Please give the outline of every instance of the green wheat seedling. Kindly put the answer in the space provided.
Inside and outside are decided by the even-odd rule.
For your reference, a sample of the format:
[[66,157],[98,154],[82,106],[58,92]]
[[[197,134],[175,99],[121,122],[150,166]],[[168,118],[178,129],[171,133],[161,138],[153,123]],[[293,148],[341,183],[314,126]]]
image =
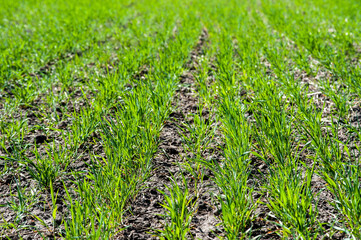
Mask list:
[[2,168],[0,172],[0,177],[2,178],[6,176],[8,174],[13,170],[9,165],[7,162],[4,161],[2,162],[1,163]]
[[321,115],[309,117],[308,121],[304,121],[301,126],[304,131],[302,138],[310,139],[309,146],[316,154],[314,157],[315,161],[320,162],[322,168],[325,173],[333,175],[336,171],[342,164],[345,160],[348,161],[344,153],[349,153],[348,147],[344,144],[338,139],[338,128],[337,124],[332,123],[331,127],[327,129],[323,127],[320,121]]
[[225,136],[224,161],[211,163],[208,164],[215,176],[214,180],[220,191],[220,195],[217,197],[221,207],[222,216],[220,217],[228,239],[247,238],[251,232],[251,222],[254,217],[254,211],[258,204],[252,199],[253,187],[248,185],[250,170],[249,171],[250,137],[250,128],[249,124],[244,117],[245,108],[241,107],[230,98],[226,97],[220,106],[220,110],[222,122],[222,131]]
[[[212,126],[214,125],[216,120],[212,119],[212,115],[210,112],[208,118],[202,116],[204,107],[202,104],[199,108],[197,114],[192,114],[188,116],[193,120],[192,125],[187,123],[183,123],[183,129],[181,126],[180,128],[182,132],[182,137],[185,143],[185,149],[193,153],[197,158],[201,158],[202,155],[207,149],[213,139],[216,128]],[[186,135],[183,133],[185,132],[189,133]]]
[[257,205],[252,198],[253,189],[247,186],[248,177],[247,166],[244,166],[244,172],[239,172],[239,164],[238,164],[238,169],[234,169],[232,165],[225,163],[224,166],[220,166],[216,167],[214,180],[220,190],[221,195],[217,196],[219,203],[220,201],[222,216],[221,214],[222,225],[224,228],[228,239],[246,239],[251,230],[251,221],[254,215],[254,211]]
[[211,101],[212,92],[210,89],[210,78],[209,74],[210,70],[209,66],[210,64],[210,56],[205,56],[201,58],[200,58],[198,62],[197,73],[192,76],[194,76],[197,88],[197,92],[202,99],[203,100],[207,102]]
[[[141,189],[141,185],[146,178],[148,177],[147,172],[143,173],[139,173],[139,169],[135,169],[130,165],[120,167],[111,163],[106,163],[103,158],[103,161],[93,165],[87,177],[90,181],[88,184],[80,183],[79,188],[82,189],[87,186],[88,189],[90,183],[95,186],[94,190],[89,189],[89,191],[94,191],[93,194],[86,195],[89,199],[91,201],[92,196],[97,196],[98,201],[94,203],[100,208],[107,209],[110,218],[114,219],[111,221],[119,222],[122,220],[122,216],[125,211],[126,205],[131,197],[136,195]],[[140,177],[139,174],[142,174]]]
[[266,186],[269,196],[267,206],[271,210],[273,215],[279,220],[276,224],[282,227],[282,236],[286,238],[292,236],[298,239],[313,239],[317,238],[318,225],[317,218],[318,213],[316,195],[311,188],[311,181],[314,169],[307,169],[304,177],[302,177],[297,165],[292,163],[284,167],[274,167],[271,171],[268,185]]
[[[78,113],[74,113],[73,116],[74,119],[71,126],[71,136],[74,148],[78,147],[83,144],[90,138],[92,133],[96,130],[99,123],[98,113],[90,109],[83,109]],[[76,149],[73,150],[76,151]]]
[[69,218],[65,219],[64,223],[65,233],[62,233],[63,237],[72,239],[73,238],[100,239],[98,238],[102,237],[105,239],[109,239],[112,233],[112,232],[109,228],[107,223],[111,224],[114,219],[108,216],[109,210],[105,208],[98,204],[100,200],[99,195],[94,192],[89,183],[80,181],[78,184],[79,188],[76,192],[80,195],[78,199],[74,199],[70,194],[68,189],[64,186],[67,195],[69,214]]
[[7,141],[9,141],[13,138],[13,141],[18,141],[19,143],[23,141],[25,134],[29,131],[28,122],[25,118],[20,120],[13,118],[6,121],[4,120],[0,122],[0,132],[2,133],[2,137],[8,137]]
[[56,203],[56,202],[58,198],[59,191],[58,190],[55,194],[54,191],[53,183],[50,183],[50,187],[51,204],[50,209],[51,207],[51,215],[53,218],[53,229],[51,230],[54,234],[56,232],[56,228],[57,226],[56,221],[56,217],[58,213],[58,207]]
[[24,83],[24,86],[17,86],[15,89],[14,94],[18,101],[22,104],[29,104],[35,99],[36,95],[36,87],[32,81],[33,80],[28,80],[28,82]]
[[[272,156],[273,160],[278,164],[285,165],[288,160],[292,158],[293,149],[295,144],[295,140],[293,140],[293,126],[294,119],[291,118],[285,110],[288,106],[281,106],[278,98],[277,102],[272,100],[266,101],[261,105],[263,109],[261,113],[254,115],[257,123],[257,128],[255,129],[257,140],[260,145],[264,160],[267,164],[271,164],[269,161],[268,156]],[[292,109],[289,111],[292,112]]]
[[226,146],[224,150],[224,156],[225,160],[219,163],[213,163],[210,167],[215,175],[214,180],[220,190],[220,194],[217,198],[221,205],[221,214],[222,225],[224,228],[228,239],[246,238],[251,232],[251,222],[254,216],[254,211],[258,204],[252,197],[253,187],[248,185],[249,169],[249,165],[250,141],[249,137],[250,129],[247,123],[240,114],[242,110],[228,112],[235,106],[229,103],[223,107],[221,111],[224,111],[223,128],[226,140]]
[[38,182],[42,187],[49,188],[51,184],[60,178],[67,169],[72,160],[69,152],[66,148],[62,146],[56,147],[54,142],[52,145],[47,145],[46,155],[41,155],[41,154],[36,146],[34,152],[35,156],[35,160],[31,159],[25,158],[24,162],[26,163],[26,168],[31,176],[33,178],[38,181]]
[[24,218],[30,215],[30,210],[34,204],[38,201],[38,197],[34,191],[29,192],[27,188],[22,188],[19,184],[18,180],[16,178],[16,194],[13,194],[11,190],[10,189],[10,194],[11,198],[10,199],[6,204],[0,206],[3,207],[7,207],[16,213],[16,217],[12,223],[5,223],[5,225],[12,225],[16,227],[25,227],[27,226],[23,226],[22,221]]
[[224,136],[225,146],[223,149],[223,153],[224,160],[208,162],[207,165],[212,171],[214,175],[214,180],[220,192],[217,199],[221,207],[220,224],[224,230],[227,239],[244,239],[250,236],[252,230],[251,223],[254,216],[254,211],[258,203],[254,201],[252,197],[253,187],[248,185],[249,177],[249,160],[251,135],[249,124],[244,116],[248,106],[242,105],[239,96],[239,79],[236,73],[236,68],[233,64],[232,55],[233,42],[225,33],[225,37],[220,39],[222,51],[217,52],[216,69],[217,67],[216,78],[217,82],[215,83],[220,98],[217,102],[218,114],[222,125],[221,130]]
[[[180,130],[179,133],[181,135],[184,149],[187,154],[185,156],[186,161],[180,164],[185,168],[187,172],[191,173],[192,177],[195,181],[195,185],[196,184],[203,181],[203,173],[204,171],[202,162],[205,161],[204,157],[204,153],[208,148],[209,145],[213,140],[216,129],[213,125],[215,124],[215,119],[209,120],[202,116],[203,109],[203,105],[199,107],[197,114],[192,114],[188,115],[193,121],[193,123],[185,122],[182,126],[178,126]],[[210,113],[210,118],[212,118]]]
[[24,137],[28,134],[30,130],[28,125],[28,121],[25,119],[18,120],[18,119],[13,118],[6,121],[0,121],[1,145],[2,151],[7,152],[7,157],[11,157],[16,159],[20,159],[24,152],[32,145],[24,141]]
[[182,174],[181,179],[179,184],[173,175],[171,179],[171,186],[165,186],[167,190],[165,191],[158,190],[164,197],[164,202],[160,205],[165,209],[166,213],[163,215],[165,222],[164,230],[157,230],[157,235],[162,239],[167,239],[182,240],[189,239],[190,235],[191,225],[192,218],[195,213],[196,209],[196,202],[195,196],[192,195],[188,186],[188,182]]
[[334,102],[337,109],[337,116],[339,116],[344,119],[345,119],[348,114],[350,107],[349,97],[347,93],[346,93],[341,90],[337,90],[334,88],[336,87],[331,85],[330,80],[328,80],[322,83],[321,81],[322,92],[323,91],[326,95],[326,96],[330,97],[333,102]]
[[337,210],[343,214],[344,218],[342,221],[345,228],[342,230],[350,235],[354,239],[359,239],[361,236],[361,200],[360,169],[360,165],[351,165],[346,163],[342,163],[333,175],[327,173],[322,171],[320,172],[327,183],[327,187],[336,198],[331,203]]

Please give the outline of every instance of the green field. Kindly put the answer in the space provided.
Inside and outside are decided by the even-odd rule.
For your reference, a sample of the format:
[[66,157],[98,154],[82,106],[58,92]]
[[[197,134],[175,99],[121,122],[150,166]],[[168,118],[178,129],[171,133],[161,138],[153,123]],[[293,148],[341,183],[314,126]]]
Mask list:
[[52,0],[0,0],[0,239],[356,239],[361,239],[361,4],[359,0],[251,0],[245,1],[227,0],[101,0],[56,1]]

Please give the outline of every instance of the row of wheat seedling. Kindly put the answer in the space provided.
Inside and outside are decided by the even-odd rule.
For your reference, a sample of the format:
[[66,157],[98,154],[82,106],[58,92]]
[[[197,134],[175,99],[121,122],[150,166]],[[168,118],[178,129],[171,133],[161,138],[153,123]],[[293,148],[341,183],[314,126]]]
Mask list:
[[[350,136],[346,139],[340,140],[339,135],[340,128],[344,128],[343,121],[339,122],[339,118],[347,120],[349,110],[342,107],[343,106],[352,104],[351,99],[347,99],[347,92],[354,92],[353,85],[348,85],[345,91],[335,93],[328,88],[321,88],[324,92],[334,103],[336,108],[331,114],[331,124],[323,123],[322,111],[318,111],[311,108],[307,111],[303,110],[299,120],[303,132],[301,135],[304,143],[309,143],[309,148],[316,154],[312,157],[314,162],[319,164],[318,175],[322,177],[327,184],[327,188],[333,195],[334,199],[330,202],[341,215],[334,221],[339,222],[343,225],[337,227],[351,236],[358,239],[360,232],[360,214],[359,210],[360,206],[360,198],[358,176],[360,172],[359,165],[357,157],[350,148],[358,149],[359,134],[356,128],[355,142]],[[338,82],[358,76],[352,71],[346,73],[349,75],[343,75],[336,69],[330,69],[332,76],[336,77]],[[323,56],[327,56],[328,50],[319,50],[319,54]],[[329,83],[330,79],[321,79],[321,87],[325,82]],[[345,62],[341,63],[334,60],[329,64],[348,64]],[[332,83],[337,86],[337,82]]]
[[[168,114],[170,101],[175,87],[176,80],[182,71],[182,67],[192,44],[191,40],[194,34],[192,26],[193,22],[189,20],[182,22],[183,26],[178,32],[175,40],[169,42],[167,47],[158,53],[157,58],[153,58],[150,63],[153,68],[137,86],[132,93],[122,99],[122,104],[112,116],[103,123],[102,127],[105,156],[104,163],[100,162],[94,165],[87,176],[87,181],[77,183],[81,199],[71,203],[71,220],[76,219],[80,222],[70,222],[65,225],[67,233],[78,235],[84,234],[84,230],[78,227],[78,223],[88,228],[88,232],[94,231],[94,222],[89,220],[96,216],[97,221],[95,221],[97,232],[91,233],[92,237],[103,236],[105,230],[112,234],[116,230],[121,230],[120,226],[122,215],[126,209],[126,205],[136,194],[143,181],[147,178],[151,165],[151,160],[157,147],[159,132],[163,122]],[[82,219],[87,209],[92,214],[86,219]],[[87,208],[82,211],[79,207]],[[109,87],[113,88],[110,82]],[[189,23],[190,27],[186,28]],[[165,33],[170,34],[170,31]]]
[[[180,32],[176,41],[170,42],[167,48],[163,52],[159,52],[159,58],[155,58],[151,64],[154,68],[146,77],[143,83],[139,83],[134,92],[124,99],[121,107],[103,127],[103,138],[106,156],[106,160],[105,164],[99,163],[100,168],[95,168],[88,175],[92,183],[99,185],[95,188],[100,192],[94,192],[90,188],[86,186],[86,182],[78,184],[80,192],[83,194],[88,191],[89,195],[83,195],[82,202],[77,202],[73,204],[72,219],[83,218],[82,212],[77,207],[81,205],[86,207],[94,212],[94,198],[98,201],[99,208],[92,215],[98,216],[97,229],[99,234],[104,235],[104,229],[99,227],[103,222],[112,231],[116,229],[120,230],[119,226],[114,226],[114,224],[119,224],[127,202],[135,195],[142,183],[146,178],[150,167],[151,159],[156,151],[157,143],[157,137],[169,109],[169,104],[174,87],[174,82],[181,71],[184,60],[189,48],[182,40],[191,38],[186,33]],[[68,232],[75,230],[76,224],[71,224]],[[81,228],[77,235],[82,234],[83,230]],[[84,201],[88,202],[85,206]]]
[[[359,184],[355,181],[358,174],[358,164],[352,163],[350,152],[345,144],[349,142],[341,142],[338,137],[338,130],[340,126],[334,123],[330,126],[321,121],[323,112],[307,105],[309,105],[306,93],[302,95],[302,91],[296,91],[289,89],[293,92],[288,97],[291,101],[296,103],[297,109],[300,111],[291,115],[296,117],[297,124],[299,128],[299,133],[302,139],[301,144],[306,145],[308,149],[312,150],[314,154],[310,158],[314,160],[314,165],[320,165],[317,169],[317,174],[321,176],[327,183],[329,189],[333,194],[334,199],[330,203],[335,206],[337,210],[345,216],[346,223],[342,230],[357,238],[359,231],[357,212],[353,217],[349,211],[351,205],[357,210],[359,207],[357,201],[351,201],[360,198],[357,190]],[[336,108],[333,113],[335,119],[343,118],[345,114],[344,109],[340,108],[334,98],[330,97],[335,102]],[[290,77],[285,74],[278,74],[280,80],[285,83],[290,83]],[[320,79],[320,83],[327,81],[329,79]],[[331,91],[326,91],[325,95],[330,96]],[[350,176],[345,175],[347,168],[350,174]],[[336,222],[343,221],[340,215],[341,219],[335,219]],[[275,59],[280,63],[282,59]],[[351,231],[346,228],[347,224]],[[317,213],[317,207],[314,211]],[[306,54],[302,52],[298,54]],[[338,184],[334,184],[338,181]],[[357,144],[355,147],[358,148]]]
[[[340,142],[337,136],[337,126],[331,126],[332,135],[326,137],[322,130],[325,126],[320,122],[322,112],[312,107],[304,89],[299,83],[295,82],[292,74],[284,74],[287,67],[284,62],[290,53],[285,55],[277,56],[280,52],[265,48],[265,54],[272,64],[272,69],[278,74],[271,77],[259,61],[263,73],[256,72],[251,65],[252,48],[244,52],[238,51],[244,64],[237,73],[233,72],[235,67],[232,63],[233,56],[224,56],[232,47],[224,47],[224,51],[219,51],[223,54],[218,57],[220,63],[217,67],[221,73],[216,78],[219,82],[219,90],[222,97],[220,110],[224,111],[221,119],[224,126],[226,146],[225,151],[225,162],[229,164],[227,159],[242,159],[245,167],[242,171],[244,180],[237,179],[236,183],[243,185],[243,198],[236,198],[240,201],[251,194],[245,192],[253,190],[247,187],[247,167],[248,155],[251,149],[255,150],[254,154],[267,163],[269,170],[269,175],[265,176],[266,185],[264,189],[268,196],[267,205],[276,219],[276,224],[282,227],[282,235],[306,238],[314,238],[319,233],[323,234],[323,223],[319,223],[317,219],[318,214],[317,203],[319,193],[312,189],[311,182],[317,163],[321,163],[321,168],[317,170],[318,175],[324,178],[335,198],[331,202],[346,218],[344,231],[357,238],[359,231],[357,213],[352,216],[350,210],[352,206],[355,210],[359,208],[358,184],[356,180],[358,176],[358,165],[350,165],[345,163],[348,150],[346,146],[340,148]],[[245,234],[246,229],[232,228],[232,224],[240,226],[237,222],[237,217],[242,211],[232,211],[226,206],[237,207],[237,201],[231,196],[236,192],[229,186],[234,186],[226,176],[237,176],[234,171],[235,167],[231,165],[226,168],[220,168],[220,178],[215,181],[222,187],[220,179],[224,182],[222,191],[226,193],[224,198],[230,197],[228,201],[222,200],[227,205],[222,205],[222,220],[229,237]],[[244,81],[246,89],[253,92],[252,101],[237,105],[238,100],[237,81]],[[316,160],[314,164],[308,165],[309,161],[302,156],[304,145],[317,153],[308,159]],[[261,49],[269,43],[270,48],[277,44],[277,40],[267,37],[257,46]],[[253,110],[255,122],[249,128],[249,122],[244,120],[247,111],[241,109]],[[249,207],[242,207],[246,222],[251,220],[251,214],[247,215],[246,210],[251,210],[255,203],[246,202]],[[305,52],[297,52],[295,61],[301,62],[309,54]],[[336,117],[343,117],[345,112],[331,96],[337,106]],[[337,172],[337,178],[333,178],[328,174],[329,164],[335,164],[332,169]],[[316,150],[311,146],[318,142],[323,147]],[[241,150],[242,155],[231,150],[234,145],[237,151]],[[328,91],[326,95],[338,96],[332,91]],[[346,178],[345,171],[351,173],[351,178]],[[227,134],[232,134],[231,141],[227,141]],[[253,136],[254,140],[252,149],[249,143]],[[249,57],[247,62],[242,59],[243,56]],[[327,161],[320,161],[328,154]],[[243,74],[244,78],[238,78],[237,74]],[[328,79],[320,79],[324,84]],[[233,120],[233,130],[229,127]],[[268,29],[256,29],[260,32]],[[357,196],[351,198],[351,192]],[[231,151],[233,158],[228,157]],[[257,60],[257,55],[252,57]],[[237,145],[238,140],[242,143]],[[344,105],[346,100],[342,99]],[[228,123],[225,119],[230,119]]]
[[[181,168],[187,173],[186,177],[182,175],[179,182],[175,176],[172,180],[172,187],[168,187],[169,195],[163,192],[165,199],[164,207],[170,222],[162,232],[162,237],[169,239],[186,239],[191,237],[191,220],[198,210],[198,201],[202,194],[201,190],[206,169],[210,169],[214,176],[212,180],[218,186],[220,194],[214,193],[216,197],[215,201],[219,203],[221,214],[222,225],[228,239],[235,239],[246,230],[252,213],[253,206],[250,194],[252,190],[247,187],[247,175],[248,169],[247,154],[249,150],[247,125],[240,124],[245,120],[241,116],[239,105],[233,104],[232,99],[227,99],[219,104],[211,99],[217,94],[212,94],[209,78],[211,60],[214,56],[213,47],[206,44],[202,50],[203,54],[196,59],[194,63],[197,69],[193,76],[195,80],[191,88],[197,101],[198,108],[196,113],[187,113],[186,122],[179,126],[183,142],[184,154]],[[220,118],[225,126],[222,131],[226,132],[224,155],[225,160],[220,163],[218,159],[205,158],[204,154],[216,133],[215,123]],[[217,79],[224,82],[224,88],[229,82],[224,77],[227,72],[213,72]],[[229,59],[220,59],[219,62],[231,63],[232,52],[224,51],[224,57]],[[215,110],[211,105],[215,104],[220,110],[216,116],[212,116]],[[222,99],[233,94],[223,89]],[[207,117],[203,115],[205,108],[209,109],[210,113]],[[209,19],[204,25],[209,25],[213,21]],[[220,4],[215,1],[211,4]],[[216,13],[221,14],[223,9]],[[222,65],[221,70],[227,67]],[[208,11],[202,13],[208,15]],[[236,139],[237,145],[233,144]]]
[[[210,96],[206,95],[205,99],[210,106],[215,105],[217,115],[215,119],[220,121],[220,130],[224,143],[222,150],[222,159],[204,159],[203,162],[207,168],[209,168],[214,176],[213,180],[218,188],[218,192],[216,197],[216,201],[221,213],[220,218],[224,236],[228,239],[236,239],[249,237],[251,233],[251,222],[254,217],[254,211],[258,203],[253,199],[252,194],[254,190],[253,186],[249,186],[250,166],[250,154],[252,141],[251,134],[251,128],[246,116],[247,108],[240,99],[239,92],[240,82],[243,76],[238,72],[239,68],[234,62],[235,56],[234,35],[229,35],[228,31],[234,34],[245,35],[250,33],[251,27],[245,25],[250,23],[249,17],[245,11],[247,4],[240,5],[233,2],[228,8],[223,9],[224,12],[213,16],[208,24],[210,35],[210,52],[208,57],[216,67],[213,69],[209,63],[204,72],[211,72],[215,80],[213,83],[205,83],[214,93]],[[236,16],[238,17],[226,21],[219,16],[224,15]],[[220,28],[214,27],[213,22],[217,22],[221,26]],[[237,29],[240,23],[244,24],[241,29]],[[207,74],[199,79],[208,79]],[[239,47],[247,48],[243,45]]]
[[[137,11],[124,2],[112,9],[115,2],[111,0],[89,6],[88,0],[76,5],[70,4],[74,11],[67,11],[64,2],[54,5],[47,2],[46,7],[32,6],[36,14],[27,11],[28,4],[7,3],[5,9],[17,9],[19,14],[10,15],[1,9],[3,16],[0,20],[0,37],[3,41],[0,63],[0,89],[5,95],[0,123],[0,146],[6,153],[1,174],[15,176],[16,181],[6,204],[2,205],[17,213],[12,221],[5,221],[0,227],[4,229],[34,228],[24,226],[26,218],[30,215],[50,231],[66,238],[110,238],[123,229],[123,215],[149,174],[164,120],[168,118],[172,99],[183,71],[190,71],[185,66],[201,32],[202,25],[209,30],[209,46],[204,46],[205,56],[199,56],[194,77],[199,107],[197,113],[187,115],[193,121],[182,123],[179,127],[183,142],[184,158],[181,164],[182,174],[173,177],[170,186],[163,192],[166,223],[159,236],[165,239],[185,239],[191,237],[192,219],[196,212],[206,169],[211,170],[212,180],[218,188],[215,201],[220,207],[220,224],[227,239],[255,237],[253,224],[256,220],[256,211],[260,203],[268,208],[268,221],[277,226],[275,232],[283,238],[312,239],[341,230],[352,239],[361,238],[361,215],[360,166],[358,159],[360,132],[350,118],[350,111],[360,94],[360,64],[352,60],[360,55],[354,42],[359,40],[358,25],[346,20],[349,15],[357,22],[360,13],[340,2],[323,9],[323,0],[305,4],[301,1],[280,1],[256,0],[248,3],[209,1],[207,5],[200,3],[161,1],[149,8],[135,4]],[[338,213],[331,223],[319,222],[321,191],[328,191],[332,197],[329,202]],[[215,124],[219,121],[223,140],[222,159],[209,159],[204,156],[216,133]],[[47,193],[52,222],[47,222],[31,212],[32,208],[41,205],[38,194]],[[27,136],[38,131],[45,132],[48,143],[51,136],[57,141],[44,144],[29,142]],[[19,181],[24,172],[37,183],[37,187]],[[67,202],[67,209],[58,223],[59,201]],[[254,161],[261,161],[267,166],[266,171],[255,170]],[[202,110],[213,107],[216,116],[205,118]],[[323,190],[314,187],[314,178],[322,178]],[[35,124],[30,122],[30,109],[37,109]],[[78,171],[75,164],[84,160],[86,156],[89,161]],[[345,140],[339,133],[346,129],[350,137]],[[63,121],[70,121],[65,131],[59,127]],[[320,105],[315,101],[318,94],[325,103]],[[20,106],[25,115],[19,115]],[[100,144],[100,150],[91,149]],[[88,31],[95,33],[89,38]],[[40,97],[41,106],[36,106]]]
[[[99,91],[94,100],[88,107],[72,114],[71,132],[65,132],[62,139],[65,143],[63,147],[55,147],[51,143],[48,148],[47,155],[43,155],[34,149],[35,158],[27,158],[23,148],[13,152],[7,161],[15,161],[25,166],[30,175],[43,187],[50,189],[52,194],[54,220],[57,212],[56,198],[57,194],[53,192],[53,182],[65,180],[64,185],[67,196],[65,200],[68,204],[69,211],[63,219],[65,229],[59,233],[67,238],[80,237],[88,237],[93,238],[108,237],[116,231],[121,229],[121,218],[125,210],[126,205],[136,193],[147,175],[150,165],[150,161],[157,147],[157,136],[169,109],[169,102],[178,76],[182,70],[182,66],[190,49],[193,31],[182,27],[168,46],[164,45],[173,34],[174,12],[166,11],[167,15],[160,16],[155,21],[162,19],[169,23],[163,31],[158,33],[158,41],[150,41],[146,39],[154,36],[146,36],[141,41],[148,41],[151,45],[139,45],[143,48],[134,54],[131,49],[123,48],[127,58],[120,59],[119,68],[115,71],[89,79]],[[84,171],[76,172],[69,165],[86,153],[82,152],[82,146],[90,141],[98,141],[102,143],[105,155],[99,156],[95,153],[90,153],[91,161]],[[131,65],[135,61],[139,64],[147,63],[154,68],[140,80],[132,79],[134,72],[130,71],[128,67],[120,67]],[[18,124],[18,132],[20,139],[26,129],[26,124]],[[125,85],[129,82],[138,85],[127,91]],[[132,29],[136,36],[140,32],[144,33],[144,29]],[[76,179],[71,187],[66,178]],[[184,26],[194,23],[191,21],[183,21]],[[93,138],[94,133],[98,133],[101,138]],[[146,29],[151,35],[153,28]],[[113,106],[116,110],[110,111]],[[6,204],[11,207],[11,203]]]

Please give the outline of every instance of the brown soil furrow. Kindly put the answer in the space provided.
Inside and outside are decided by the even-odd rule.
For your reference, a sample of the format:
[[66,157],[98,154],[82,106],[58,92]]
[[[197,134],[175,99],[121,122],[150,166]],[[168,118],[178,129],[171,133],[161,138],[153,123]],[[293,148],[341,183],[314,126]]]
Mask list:
[[[215,202],[215,197],[219,192],[215,184],[212,179],[214,175],[209,169],[203,169],[203,175],[202,182],[197,187],[196,191],[198,192],[197,207],[195,215],[193,216],[191,234],[194,239],[213,239],[217,238],[217,235],[221,235],[222,232],[220,228],[216,227],[220,222],[219,216],[220,214],[219,208],[220,208],[219,204]],[[210,134],[214,134],[214,138],[207,147],[203,146],[205,149],[201,154],[201,158],[205,160],[218,159],[222,159],[222,153],[220,149],[222,138],[220,131],[216,130],[220,123],[215,121],[214,117],[212,114],[214,106],[210,106],[204,107],[201,113],[198,112],[202,100],[197,93],[198,91],[194,76],[199,72],[195,68],[199,63],[199,59],[203,57],[204,54],[202,49],[205,47],[208,35],[206,29],[204,29],[197,46],[191,55],[192,59],[189,68],[190,70],[187,77],[183,77],[182,82],[188,85],[188,91],[192,91],[194,102],[196,103],[188,113],[201,115],[204,120],[210,124],[210,128],[209,130]],[[185,120],[187,124],[194,126],[194,117],[188,115]],[[182,133],[189,136],[189,132],[187,131]],[[193,154],[185,152],[183,153],[189,156]],[[193,181],[189,182],[192,186]],[[212,79],[213,75],[208,77]],[[211,84],[208,81],[207,84]]]
[[[158,190],[167,192],[165,185],[170,187],[170,180],[172,176],[179,177],[179,173],[183,172],[181,165],[185,160],[185,156],[190,156],[183,147],[182,134],[189,134],[185,132],[180,133],[181,129],[179,128],[183,123],[191,121],[187,116],[197,113],[199,106],[199,100],[195,91],[195,81],[193,75],[196,71],[197,60],[201,56],[207,35],[204,29],[195,48],[191,53],[191,59],[187,67],[189,70],[182,75],[180,81],[181,86],[176,91],[172,105],[175,110],[170,114],[170,118],[165,124],[160,135],[160,144],[156,155],[152,162],[154,170],[151,173],[150,177],[131,206],[132,215],[127,217],[124,223],[127,228],[123,231],[119,237],[121,239],[157,239],[154,233],[158,230],[164,228],[164,217],[160,215],[166,213],[160,204],[163,202],[164,197]],[[211,203],[212,202],[210,194],[206,192],[211,181],[207,172],[206,176],[198,192],[201,194],[197,200],[197,211],[193,217],[191,235],[198,239],[214,239],[215,235],[213,232],[218,221],[214,214],[216,210]],[[189,184],[193,186],[191,178],[185,170],[184,174]],[[208,111],[203,111],[202,115],[208,117]],[[197,192],[192,186],[188,186],[192,191]]]

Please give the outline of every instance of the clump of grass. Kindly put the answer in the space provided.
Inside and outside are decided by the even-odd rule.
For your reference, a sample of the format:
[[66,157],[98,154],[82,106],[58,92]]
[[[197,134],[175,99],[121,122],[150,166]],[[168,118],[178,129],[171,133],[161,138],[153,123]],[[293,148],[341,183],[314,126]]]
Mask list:
[[287,166],[283,167],[279,165],[272,168],[270,176],[266,188],[269,195],[267,205],[278,221],[274,223],[282,228],[282,237],[293,237],[301,239],[316,239],[319,226],[317,219],[318,214],[317,203],[317,196],[313,191],[311,187],[311,180],[313,175],[314,169],[307,169],[304,178],[299,171],[297,164],[290,164]]
[[221,194],[217,196],[220,205],[222,225],[226,233],[227,239],[245,239],[251,230],[251,221],[254,216],[254,210],[257,205],[252,198],[253,189],[248,186],[247,187],[249,171],[247,169],[247,165],[243,166],[244,173],[240,171],[239,164],[237,169],[234,169],[231,163],[226,163],[216,168],[215,180],[214,180],[218,187]]
[[65,147],[61,145],[58,147],[56,147],[54,141],[52,145],[48,144],[47,147],[46,154],[42,155],[36,146],[34,151],[35,157],[34,161],[33,159],[26,158],[24,162],[26,163],[27,167],[26,167],[31,177],[38,181],[38,182],[42,187],[49,188],[51,184],[57,181],[66,171],[68,167],[72,160],[71,157],[73,157],[65,145]]
[[18,228],[24,228],[29,227],[23,224],[23,219],[31,215],[30,210],[33,206],[35,204],[38,202],[38,196],[37,196],[35,191],[31,190],[30,192],[26,187],[21,187],[18,180],[16,179],[15,178],[16,184],[16,193],[14,194],[10,188],[10,200],[8,200],[6,204],[2,205],[0,205],[2,207],[6,207],[10,209],[14,212],[17,213],[13,222],[6,222],[5,219],[2,228],[11,228],[9,227]]
[[188,183],[185,177],[182,174],[180,183],[178,183],[174,176],[171,180],[171,186],[167,186],[165,191],[158,190],[164,197],[164,202],[160,205],[167,211],[162,216],[164,217],[165,223],[164,229],[157,230],[157,235],[162,239],[174,239],[181,240],[188,239],[193,236],[190,235],[191,225],[192,218],[196,211],[196,200],[188,187]]
[[354,239],[359,239],[361,236],[361,199],[360,170],[360,166],[346,163],[341,163],[332,175],[326,172],[322,171],[321,173],[327,183],[327,189],[336,197],[331,203],[339,212],[343,214],[343,219],[340,219],[343,226],[342,230]]

